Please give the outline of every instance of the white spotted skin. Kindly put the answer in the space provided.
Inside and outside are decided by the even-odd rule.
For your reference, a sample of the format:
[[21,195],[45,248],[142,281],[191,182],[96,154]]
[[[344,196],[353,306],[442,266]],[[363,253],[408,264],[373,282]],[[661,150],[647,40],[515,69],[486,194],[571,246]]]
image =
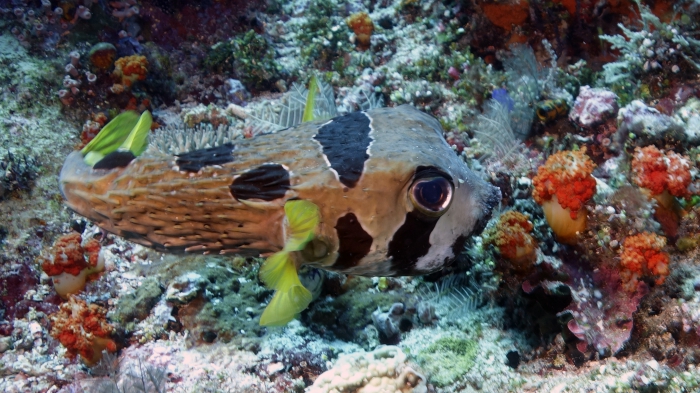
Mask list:
[[[211,253],[237,253],[254,256],[271,254],[283,248],[286,236],[283,204],[290,199],[307,199],[319,207],[321,221],[315,239],[326,247],[328,255],[316,260],[308,260],[300,253],[296,255],[296,262],[356,275],[385,276],[400,274],[422,274],[438,270],[455,257],[453,247],[458,239],[470,236],[479,223],[489,216],[492,206],[500,199],[500,192],[471,172],[445,141],[438,121],[408,105],[395,108],[381,108],[365,112],[370,121],[372,142],[364,151],[370,156],[363,164],[362,174],[355,187],[348,187],[339,181],[338,173],[324,154],[322,146],[314,137],[328,120],[306,123],[287,130],[250,139],[234,139],[235,148],[232,162],[214,166],[206,166],[197,172],[184,172],[177,166],[177,157],[164,153],[145,153],[123,168],[95,170],[85,165],[78,151],[68,157],[61,172],[60,185],[68,206],[105,229],[135,242],[166,252]],[[452,205],[437,221],[430,235],[427,254],[412,259],[409,266],[399,266],[389,255],[389,243],[414,208],[407,194],[419,166],[434,167],[452,177],[454,189]],[[269,201],[258,199],[237,200],[231,193],[229,185],[248,170],[270,163],[282,165],[289,173],[290,186],[281,198]],[[351,264],[339,264],[341,244],[336,227],[339,219],[351,213],[355,215],[361,227],[371,238],[372,243],[368,253]]]

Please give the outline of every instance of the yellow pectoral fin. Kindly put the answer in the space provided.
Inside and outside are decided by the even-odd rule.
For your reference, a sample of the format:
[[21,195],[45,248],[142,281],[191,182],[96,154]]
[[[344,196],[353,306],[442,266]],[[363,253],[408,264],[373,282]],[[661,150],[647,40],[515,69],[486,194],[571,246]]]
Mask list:
[[286,275],[291,274],[290,269],[294,270],[294,274],[296,274],[296,269],[292,260],[288,252],[284,251],[280,251],[267,258],[260,268],[259,272],[259,276],[262,282],[270,289],[278,289],[279,284]]
[[260,325],[267,326],[283,326],[293,319],[295,315],[305,309],[309,305],[312,300],[312,294],[300,282],[295,264],[288,252],[281,251],[268,258],[260,269],[260,276],[263,282],[270,287],[276,290],[275,294],[261,316],[260,321]]
[[284,207],[286,216],[289,223],[290,234],[284,248],[285,251],[298,251],[303,249],[304,247],[313,237],[320,220],[319,215],[319,207],[312,202],[304,200],[293,200],[285,203]]

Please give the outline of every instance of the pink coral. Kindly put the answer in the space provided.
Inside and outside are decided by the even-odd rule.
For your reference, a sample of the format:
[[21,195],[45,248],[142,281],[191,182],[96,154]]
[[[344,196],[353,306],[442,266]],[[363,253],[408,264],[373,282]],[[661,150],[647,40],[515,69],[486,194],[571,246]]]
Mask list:
[[572,109],[569,114],[569,119],[582,127],[592,127],[603,122],[616,114],[618,109],[617,100],[617,95],[611,91],[600,88],[591,88],[588,86],[582,86],[578,96]]

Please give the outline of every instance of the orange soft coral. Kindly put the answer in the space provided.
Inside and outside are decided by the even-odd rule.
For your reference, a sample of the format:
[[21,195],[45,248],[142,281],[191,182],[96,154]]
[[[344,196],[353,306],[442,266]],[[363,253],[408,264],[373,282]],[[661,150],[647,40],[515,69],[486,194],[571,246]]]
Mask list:
[[62,304],[57,312],[51,315],[52,326],[50,334],[62,344],[67,350],[67,355],[72,358],[79,355],[87,365],[94,365],[101,359],[103,349],[113,353],[117,350],[116,343],[109,338],[114,329],[106,320],[106,310],[96,304],[87,305],[85,301],[73,296],[69,296],[68,301]]
[[688,159],[676,153],[671,151],[665,153],[652,145],[642,148],[636,147],[635,149],[632,161],[633,181],[639,186],[647,189],[654,195],[662,194],[664,191],[668,191],[671,195],[678,197],[686,197],[690,195],[688,188],[691,182],[690,165]]
[[644,276],[655,276],[657,285],[663,283],[666,277],[669,273],[669,258],[668,254],[662,251],[666,244],[666,238],[652,233],[645,232],[639,234],[627,237],[623,243],[623,250],[620,258],[621,262],[621,276],[623,280],[623,287],[630,292],[634,292],[637,289],[638,279]]
[[517,211],[507,211],[501,215],[498,222],[494,228],[487,233],[485,242],[494,244],[498,249],[500,254],[506,259],[512,262],[517,269],[530,267],[528,262],[533,262],[535,257],[536,242],[530,234],[533,228],[533,224],[529,220],[527,216]]
[[360,47],[368,48],[370,44],[370,40],[374,27],[373,23],[369,16],[366,12],[359,12],[349,16],[346,23],[352,29],[356,36],[357,41]]
[[65,298],[68,294],[79,292],[84,287],[87,277],[104,269],[104,265],[99,256],[101,247],[98,241],[94,239],[90,239],[83,244],[81,235],[75,232],[59,237],[54,244],[49,257],[43,258],[42,264],[42,268],[46,274],[52,277],[56,291],[61,296]]
[[516,26],[521,26],[527,19],[529,15],[528,10],[528,2],[523,0],[519,1],[516,1],[504,3],[498,3],[492,2],[488,3],[484,2],[481,7],[486,17],[495,25],[504,29],[509,32]]
[[120,58],[114,63],[115,65],[114,76],[120,79],[123,86],[130,87],[134,82],[138,81],[145,80],[147,72],[147,68],[149,64],[145,56],[139,55],[133,55]]
[[584,204],[595,194],[596,182],[591,174],[595,165],[583,151],[564,151],[558,152],[549,157],[544,165],[538,168],[538,174],[533,180],[533,198],[538,204],[542,205],[548,222],[561,241],[572,243],[578,232],[584,229],[586,224],[585,214],[578,214]]

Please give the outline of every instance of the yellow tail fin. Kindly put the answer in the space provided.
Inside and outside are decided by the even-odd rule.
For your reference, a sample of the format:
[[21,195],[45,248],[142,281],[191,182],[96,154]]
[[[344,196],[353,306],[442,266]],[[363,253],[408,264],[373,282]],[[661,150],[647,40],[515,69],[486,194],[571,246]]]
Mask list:
[[296,314],[304,310],[312,300],[312,294],[301,283],[298,276],[297,267],[290,253],[294,251],[301,251],[313,238],[320,219],[318,207],[310,201],[296,200],[287,202],[284,207],[286,217],[289,223],[290,233],[283,250],[270,256],[261,267],[259,272],[261,280],[270,288],[275,289],[275,294],[261,316],[259,325],[270,326],[283,326],[293,319]]

